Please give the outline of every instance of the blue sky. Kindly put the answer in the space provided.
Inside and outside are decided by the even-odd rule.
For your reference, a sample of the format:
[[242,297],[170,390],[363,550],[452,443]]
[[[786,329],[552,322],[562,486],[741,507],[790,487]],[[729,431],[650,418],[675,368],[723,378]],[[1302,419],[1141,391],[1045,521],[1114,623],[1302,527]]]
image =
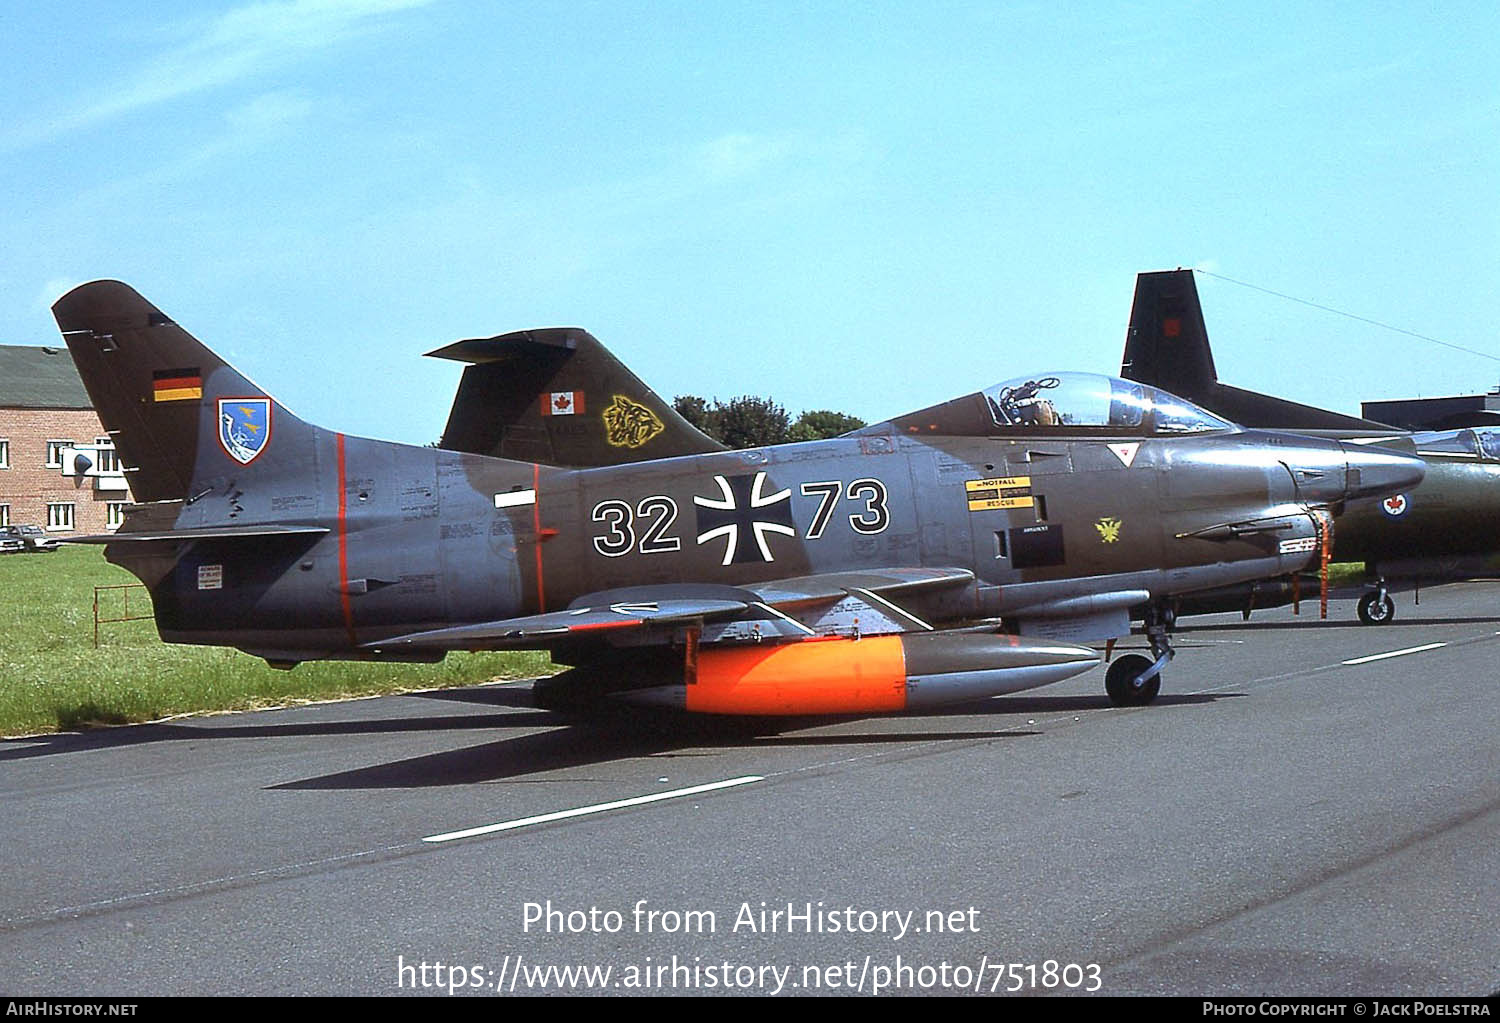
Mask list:
[[1350,412],[1362,399],[1484,391],[1500,378],[1500,7],[1458,2],[1431,14],[1411,5],[1223,3],[501,3],[448,0],[272,0],[214,5],[196,2],[9,4],[0,15],[0,179],[8,209],[0,239],[0,343],[57,344],[49,305],[71,285],[106,276],[126,280],[302,417],[347,432],[424,443],[440,435],[460,368],[420,354],[454,340],[549,324],[587,327],[662,394],[769,395],[790,409],[833,408],[876,421],[1037,369],[1117,371],[1136,271],[1190,265],[1491,354],[1467,355],[1210,278],[1198,279],[1222,380]]

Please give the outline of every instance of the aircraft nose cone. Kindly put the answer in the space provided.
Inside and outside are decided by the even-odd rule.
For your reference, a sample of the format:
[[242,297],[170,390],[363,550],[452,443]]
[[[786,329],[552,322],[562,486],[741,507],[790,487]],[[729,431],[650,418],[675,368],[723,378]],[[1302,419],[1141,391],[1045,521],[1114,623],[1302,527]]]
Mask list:
[[1345,496],[1350,499],[1369,497],[1375,498],[1391,496],[1415,488],[1425,476],[1426,464],[1419,458],[1379,447],[1340,443],[1346,455],[1348,470]]

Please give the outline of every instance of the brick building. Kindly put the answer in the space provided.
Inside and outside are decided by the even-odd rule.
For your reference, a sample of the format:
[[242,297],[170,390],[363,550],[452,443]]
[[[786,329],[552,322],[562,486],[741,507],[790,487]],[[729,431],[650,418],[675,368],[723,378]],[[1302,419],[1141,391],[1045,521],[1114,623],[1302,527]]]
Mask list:
[[57,535],[106,532],[118,526],[131,495],[109,438],[104,432],[68,351],[64,348],[0,345],[0,524],[36,524]]

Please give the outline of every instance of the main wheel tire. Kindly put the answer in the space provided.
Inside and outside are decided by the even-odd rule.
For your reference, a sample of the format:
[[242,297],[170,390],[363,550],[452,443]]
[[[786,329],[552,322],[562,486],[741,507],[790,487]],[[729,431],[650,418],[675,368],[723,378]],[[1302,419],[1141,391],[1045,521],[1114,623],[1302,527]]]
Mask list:
[[1395,610],[1393,601],[1388,594],[1382,598],[1378,591],[1372,591],[1365,594],[1357,604],[1357,614],[1362,624],[1371,625],[1382,625],[1390,623],[1394,618]]
[[1136,683],[1140,676],[1153,665],[1154,661],[1149,657],[1132,654],[1123,656],[1113,662],[1107,670],[1105,684],[1110,701],[1117,706],[1136,706],[1148,704],[1154,700],[1159,693],[1161,678],[1160,672],[1143,684]]

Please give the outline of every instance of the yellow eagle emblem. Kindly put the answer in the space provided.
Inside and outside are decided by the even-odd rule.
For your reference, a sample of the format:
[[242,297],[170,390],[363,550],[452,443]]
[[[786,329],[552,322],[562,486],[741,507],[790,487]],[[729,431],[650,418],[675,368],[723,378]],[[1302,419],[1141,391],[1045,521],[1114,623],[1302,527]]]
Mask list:
[[1099,519],[1095,524],[1095,528],[1099,531],[1102,543],[1114,543],[1118,541],[1122,525],[1122,521],[1116,518],[1107,517]]

